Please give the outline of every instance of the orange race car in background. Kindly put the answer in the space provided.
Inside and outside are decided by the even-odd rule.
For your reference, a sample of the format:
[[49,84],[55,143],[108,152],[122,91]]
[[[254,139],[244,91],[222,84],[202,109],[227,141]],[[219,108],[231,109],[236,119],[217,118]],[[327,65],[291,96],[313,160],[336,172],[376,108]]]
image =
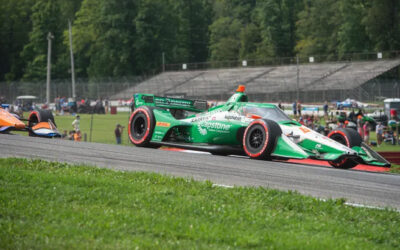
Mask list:
[[[11,131],[28,131],[30,136],[50,137],[59,137],[61,136],[57,129],[55,124],[53,115],[51,110],[35,110],[30,113],[28,119],[22,119],[17,115],[6,110],[6,108],[9,106],[4,104],[0,106],[0,133],[8,133]],[[24,123],[23,121],[28,122]]]

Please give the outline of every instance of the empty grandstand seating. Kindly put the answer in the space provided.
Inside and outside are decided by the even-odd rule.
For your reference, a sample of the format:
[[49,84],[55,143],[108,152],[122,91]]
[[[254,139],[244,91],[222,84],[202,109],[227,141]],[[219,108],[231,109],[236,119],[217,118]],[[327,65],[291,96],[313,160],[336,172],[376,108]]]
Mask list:
[[233,92],[239,83],[247,86],[247,93],[252,94],[294,92],[298,89],[305,92],[335,90],[348,90],[353,89],[361,85],[383,73],[395,67],[400,65],[400,59],[395,59],[391,60],[362,61],[350,62],[320,63],[299,64],[299,74],[297,78],[297,65],[257,67],[247,67],[212,70],[165,72],[155,76],[123,92],[111,97],[113,99],[130,98],[133,93],[153,93],[157,95],[164,95],[177,93],[184,94],[190,97],[195,97],[208,98],[218,96],[226,96]]

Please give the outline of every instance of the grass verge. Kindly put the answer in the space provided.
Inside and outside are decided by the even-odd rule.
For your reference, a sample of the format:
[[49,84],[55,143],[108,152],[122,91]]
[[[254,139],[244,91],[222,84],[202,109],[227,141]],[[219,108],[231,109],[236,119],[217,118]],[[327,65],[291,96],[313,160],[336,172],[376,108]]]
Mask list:
[[[80,114],[80,129],[82,133],[87,135],[87,141],[91,140],[90,139],[90,128],[92,123],[92,142],[106,143],[111,144],[116,144],[116,141],[114,133],[117,124],[120,124],[125,127],[122,136],[122,145],[132,145],[128,138],[128,131],[127,129],[130,115],[129,112],[121,112],[115,115],[107,114],[103,115],[95,114],[94,113],[92,122],[92,115],[88,114]],[[61,133],[65,130],[69,131],[73,129],[72,123],[76,116],[66,115],[63,116],[55,116],[55,120],[57,124],[58,129]]]
[[344,205],[343,199],[322,201],[293,192],[284,192],[262,188],[238,187],[228,189],[214,186],[209,182],[202,182],[147,173],[120,172],[98,168],[10,158],[0,160],[0,249],[61,249],[110,248],[115,249],[146,248],[187,249],[194,248],[207,249],[236,248],[282,248],[341,249],[400,248],[400,214],[394,211],[349,207]]
[[391,164],[390,171],[392,173],[400,174],[400,165],[395,164]]

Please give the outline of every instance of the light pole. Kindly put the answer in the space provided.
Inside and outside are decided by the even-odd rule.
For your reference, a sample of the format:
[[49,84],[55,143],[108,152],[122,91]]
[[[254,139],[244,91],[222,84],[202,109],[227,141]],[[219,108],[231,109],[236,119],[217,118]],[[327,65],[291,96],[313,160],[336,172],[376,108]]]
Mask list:
[[162,72],[165,72],[165,54],[166,53],[162,52]]
[[72,95],[74,102],[76,98],[75,81],[74,64],[73,50],[72,39],[71,23],[69,19],[68,21],[69,27],[69,36],[70,50],[71,66],[71,70],[72,88]]
[[296,58],[297,72],[297,83],[296,81],[297,87],[296,85],[297,89],[297,96],[296,94],[297,99],[296,102],[300,101],[299,100],[299,93],[300,95],[299,90],[300,92],[299,87],[299,76],[300,72],[299,67],[299,58],[297,54]]
[[47,37],[48,43],[48,49],[47,66],[47,73],[46,90],[46,103],[49,104],[50,104],[50,88],[51,70],[51,52],[52,40],[54,37],[51,32],[49,32]]

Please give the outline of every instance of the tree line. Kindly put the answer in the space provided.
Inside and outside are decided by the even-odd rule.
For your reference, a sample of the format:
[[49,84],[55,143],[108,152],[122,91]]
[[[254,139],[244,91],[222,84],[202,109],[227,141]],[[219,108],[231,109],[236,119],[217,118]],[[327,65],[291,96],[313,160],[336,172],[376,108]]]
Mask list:
[[339,57],[348,53],[396,50],[400,50],[400,2],[396,0],[68,0],[20,0],[16,1],[0,0],[0,81],[41,80],[46,79],[47,45],[47,35],[50,31],[54,36],[52,54],[52,78],[70,78],[69,38],[68,33],[68,20],[71,20],[75,61],[75,71],[78,77],[113,77],[144,74],[161,68],[163,52],[166,64],[232,60],[249,60],[276,57],[291,57],[297,55],[322,55]]

